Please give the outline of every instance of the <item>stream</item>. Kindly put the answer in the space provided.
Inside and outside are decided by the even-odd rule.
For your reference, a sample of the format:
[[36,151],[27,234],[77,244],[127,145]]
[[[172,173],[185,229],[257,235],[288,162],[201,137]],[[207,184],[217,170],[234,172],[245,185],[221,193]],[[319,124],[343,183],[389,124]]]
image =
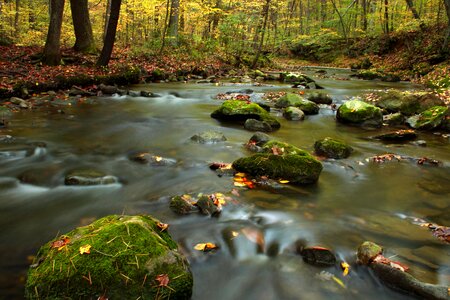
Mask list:
[[[409,265],[412,275],[426,282],[450,286],[450,247],[432,235],[429,230],[410,221],[415,217],[450,227],[450,146],[448,138],[429,132],[419,132],[419,140],[426,140],[427,146],[423,147],[410,143],[388,144],[370,138],[383,130],[371,130],[342,125],[335,121],[335,112],[328,106],[322,106],[319,115],[311,116],[300,122],[287,121],[280,116],[281,129],[269,134],[275,139],[289,143],[311,152],[315,141],[328,136],[346,141],[356,150],[347,160],[323,160],[324,168],[317,184],[304,186],[284,185],[276,189],[249,189],[234,186],[232,177],[219,177],[207,167],[213,162],[228,162],[252,154],[243,146],[253,134],[238,125],[222,124],[209,116],[222,102],[214,98],[218,93],[249,88],[257,93],[291,91],[290,86],[277,84],[269,86],[163,83],[131,86],[131,90],[146,90],[160,95],[155,98],[121,96],[97,97],[72,105],[62,102],[59,107],[20,111],[11,117],[9,126],[0,130],[0,299],[21,299],[30,257],[35,254],[40,246],[54,237],[109,214],[149,214],[170,225],[169,232],[189,259],[194,277],[193,299],[259,299],[410,299],[410,297],[387,288],[365,267],[356,265],[356,249],[363,241],[371,240],[385,247],[385,256]],[[169,209],[170,197],[177,195],[221,192],[233,198],[224,207],[220,217],[209,217],[198,214],[178,216]],[[389,88],[404,90],[419,88],[410,83],[399,83],[323,78],[316,80],[338,104],[351,97],[373,90]],[[306,264],[294,250],[300,245],[327,247],[335,253],[339,261],[347,261],[352,267],[349,275],[344,277],[339,266],[322,268]],[[64,185],[64,175],[69,171],[82,167],[93,168],[118,177],[120,183],[85,187]],[[416,157],[427,157],[444,162],[440,167],[419,165],[409,161],[374,163],[367,158],[387,153]],[[136,151],[144,151],[178,161],[174,166],[149,166],[130,161],[127,156]],[[213,144],[200,144],[189,141],[192,135],[208,130],[218,130],[226,136],[227,142]],[[213,242],[221,247],[216,251],[205,253],[192,249],[196,243]],[[327,278],[322,271],[329,272],[342,280],[343,285]],[[337,71],[339,76],[349,76],[346,71]],[[18,180],[27,177],[32,184]]]

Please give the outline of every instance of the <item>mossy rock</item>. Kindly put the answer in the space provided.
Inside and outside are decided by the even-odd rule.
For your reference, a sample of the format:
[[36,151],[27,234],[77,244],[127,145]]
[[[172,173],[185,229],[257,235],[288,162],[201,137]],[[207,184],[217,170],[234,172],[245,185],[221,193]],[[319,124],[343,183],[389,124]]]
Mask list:
[[281,179],[288,180],[294,184],[308,184],[317,182],[318,179],[323,167],[321,163],[310,155],[304,156],[293,154],[277,155],[265,153],[259,153],[252,156],[238,159],[233,162],[233,167],[236,171],[246,173],[255,176],[267,176],[273,179]]
[[291,93],[287,93],[287,94],[279,98],[277,102],[275,103],[275,107],[280,108],[294,107],[297,104],[302,100],[302,97],[297,94]]
[[184,215],[189,214],[197,210],[195,206],[194,207],[193,202],[190,201],[191,197],[187,195],[184,195],[180,196],[176,196],[171,198],[170,205],[171,210],[176,213],[180,215]]
[[255,119],[259,121],[264,121],[268,123],[273,129],[277,129],[281,126],[279,122],[265,110],[259,105],[255,103],[249,103],[245,101],[235,100],[227,100],[215,111],[211,115],[211,117],[222,121],[239,122],[243,123],[248,119]]
[[339,122],[348,124],[364,126],[368,126],[381,127],[383,121],[383,117],[381,109],[375,106],[359,100],[352,100],[346,102],[339,107],[336,117]]
[[369,265],[372,261],[372,260],[383,252],[383,248],[375,243],[369,241],[365,241],[358,247],[357,254],[358,263],[362,264],[363,265]]
[[431,130],[437,128],[443,124],[446,120],[448,111],[449,111],[448,107],[439,106],[435,106],[423,112],[419,115],[413,116],[407,119],[408,125],[415,129]]
[[419,91],[413,92],[409,91],[403,92],[395,90],[390,90],[385,92],[380,92],[376,94],[376,98],[374,104],[379,107],[389,112],[394,113],[399,112],[404,115],[409,116],[420,113],[432,107],[437,106],[445,106],[444,101],[439,98],[435,93]]
[[388,114],[383,116],[383,123],[389,126],[391,126],[402,125],[405,121],[405,117],[402,113],[398,112],[399,113],[394,113]]
[[328,94],[315,92],[310,94],[309,94],[307,99],[317,104],[328,104],[326,105],[332,104],[333,100],[332,99]]
[[353,148],[348,145],[342,141],[336,140],[328,137],[321,140],[315,141],[314,147],[316,154],[320,156],[324,156],[328,158],[333,158],[338,159],[345,158],[349,157],[352,152],[353,152]]
[[[40,248],[32,265],[29,270],[25,293],[26,299],[97,299],[102,296],[111,299],[185,299],[189,299],[192,293],[193,279],[186,260],[177,250],[177,245],[166,231],[162,231],[157,225],[158,221],[148,216],[123,216],[113,215],[102,218],[87,226],[80,227],[46,244]],[[168,287],[158,287],[157,275],[166,274],[169,280]],[[80,254],[80,247],[91,245],[89,254]],[[65,239],[69,242],[59,249],[56,243]]]
[[291,107],[288,107],[284,110],[283,115],[287,120],[294,121],[301,121],[305,119],[305,114],[300,108],[289,106]]
[[207,131],[205,131],[194,135],[190,138],[192,142],[196,142],[202,144],[209,144],[223,142],[227,140],[227,139],[222,132],[215,131],[211,130]]
[[110,175],[108,175],[100,171],[92,169],[80,169],[78,170],[74,170],[68,173],[65,177],[65,182],[64,180],[65,185],[81,185],[85,186],[90,185],[104,185],[117,183],[118,181],[117,177]]
[[276,151],[281,152],[280,154],[287,154],[305,156],[310,156],[312,155],[308,152],[293,145],[283,142],[272,140],[270,140],[264,144],[262,148],[262,152],[267,153],[273,153],[273,152],[276,147]]

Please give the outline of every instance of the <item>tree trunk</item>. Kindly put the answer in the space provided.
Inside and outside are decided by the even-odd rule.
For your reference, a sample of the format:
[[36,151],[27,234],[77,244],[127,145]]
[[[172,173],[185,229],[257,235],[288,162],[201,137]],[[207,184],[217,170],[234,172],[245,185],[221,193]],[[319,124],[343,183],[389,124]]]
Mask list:
[[50,0],[50,20],[48,32],[43,54],[43,63],[49,65],[59,65],[61,61],[60,43],[62,20],[63,22],[63,15],[65,0]]
[[15,3],[15,16],[14,23],[15,37],[18,38],[19,36],[19,27],[20,9],[20,0],[16,0]]
[[36,19],[35,14],[34,10],[35,10],[34,4],[34,0],[29,0],[29,11],[28,18],[29,26],[31,29],[35,29],[36,27],[36,23],[35,25]]
[[362,0],[361,7],[362,5],[362,29],[365,33],[367,30],[368,25],[367,18],[367,0]]
[[171,0],[170,15],[168,27],[168,30],[169,44],[173,46],[177,46],[178,44],[178,34],[179,16],[180,4],[180,0]]
[[264,41],[265,33],[266,33],[268,20],[269,14],[270,4],[271,0],[266,0],[265,7],[264,5],[262,14],[263,18],[263,22],[260,41],[257,51],[257,52],[253,61],[251,68],[255,68],[257,64],[259,57],[261,53]]
[[390,31],[389,26],[389,0],[384,0],[384,32],[387,34],[389,34]]
[[448,23],[446,33],[442,47],[442,53],[448,53],[449,51],[450,32],[450,0],[444,0],[444,3],[447,16],[448,20]]
[[106,5],[106,7],[104,19],[103,38],[103,42],[104,41],[106,37],[107,27],[108,29],[109,18],[111,11],[111,0],[107,0]]
[[111,5],[109,18],[103,48],[97,63],[98,66],[107,66],[110,60],[115,40],[118,22],[120,14],[121,0],[111,0]]
[[418,20],[419,21],[419,25],[422,31],[423,30],[425,29],[425,25],[421,19],[418,12],[417,11],[412,0],[406,0],[407,5],[411,12],[412,12],[414,19]]
[[89,16],[88,0],[70,0],[71,9],[74,29],[76,40],[75,44],[73,48],[77,51],[87,53],[91,53],[96,51],[95,43],[93,36],[92,28]]

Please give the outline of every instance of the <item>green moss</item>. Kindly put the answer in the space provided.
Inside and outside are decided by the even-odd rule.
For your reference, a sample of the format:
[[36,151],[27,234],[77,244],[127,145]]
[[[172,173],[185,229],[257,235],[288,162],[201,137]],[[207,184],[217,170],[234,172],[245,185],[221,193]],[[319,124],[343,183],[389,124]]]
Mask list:
[[311,156],[303,156],[294,154],[276,155],[264,153],[264,154],[259,153],[252,156],[251,157],[241,158],[233,162],[233,168],[238,171],[247,173],[253,176],[267,176],[273,179],[283,179],[288,180],[292,183],[304,184],[315,183],[318,179],[323,167],[321,163]]
[[[71,240],[62,250],[52,247],[52,241],[41,247],[32,266],[29,271],[26,286],[26,298],[31,299],[96,299],[103,294],[111,299],[135,299],[141,297],[145,299],[154,299],[158,293],[160,298],[185,299],[190,297],[192,289],[192,276],[187,266],[187,262],[176,250],[177,246],[166,231],[161,232],[157,225],[157,220],[147,216],[119,216],[113,215],[101,219],[87,226],[78,228],[63,236]],[[169,285],[173,290],[166,288],[158,288],[155,279],[158,274],[168,274],[170,280]],[[87,244],[92,246],[90,254],[79,254],[79,248]],[[55,240],[62,240],[62,236]]]
[[412,128],[419,129],[433,129],[438,127],[444,123],[448,111],[448,107],[439,106],[435,106],[425,111],[421,114],[416,116],[411,117],[406,121]]
[[352,147],[348,146],[344,142],[327,137],[321,140],[315,142],[314,147],[316,154],[321,156],[325,156],[325,157],[338,159],[343,158],[347,158],[353,151]]
[[255,119],[261,121],[266,121],[274,129],[280,128],[280,123],[265,110],[262,107],[255,103],[249,103],[245,101],[235,100],[228,100],[223,102],[222,106],[212,113],[210,117],[225,121],[233,121],[244,122],[248,119]]
[[308,152],[290,144],[273,140],[271,140],[264,144],[263,148],[262,146],[262,151],[265,153],[273,153],[273,148],[278,148],[279,152],[281,150],[283,154],[294,154],[302,156],[312,156]]
[[346,102],[342,105],[339,108],[336,116],[338,121],[345,123],[360,125],[369,125],[379,127],[382,125],[383,118],[382,113],[380,108],[359,100],[352,100]]
[[384,249],[380,246],[374,243],[369,241],[366,241],[360,245],[358,249],[357,254],[358,261],[360,264],[367,265],[371,263],[371,262],[377,255],[382,254],[383,250]]
[[292,106],[296,106],[296,104],[300,103],[302,99],[302,97],[297,94],[291,93],[287,93],[287,94],[279,98],[280,99],[276,102],[275,107],[280,108],[284,108]]

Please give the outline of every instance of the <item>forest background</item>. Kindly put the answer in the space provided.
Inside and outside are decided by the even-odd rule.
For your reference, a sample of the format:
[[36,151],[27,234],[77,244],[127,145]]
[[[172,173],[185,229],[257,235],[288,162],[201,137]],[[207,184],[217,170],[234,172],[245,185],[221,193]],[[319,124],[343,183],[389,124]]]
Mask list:
[[[299,66],[312,64],[363,69],[360,73],[363,78],[393,80],[415,80],[440,90],[450,87],[449,48],[450,26],[450,0],[253,0],[247,1],[227,0],[70,0],[1,0],[0,5],[0,42],[2,49],[0,71],[0,88],[10,91],[23,82],[31,82],[36,85],[63,76],[121,73],[137,66],[140,72],[154,79],[179,79],[189,74],[196,74],[204,77],[219,73],[237,73],[256,68],[295,69]],[[49,69],[45,65],[61,65]]]

